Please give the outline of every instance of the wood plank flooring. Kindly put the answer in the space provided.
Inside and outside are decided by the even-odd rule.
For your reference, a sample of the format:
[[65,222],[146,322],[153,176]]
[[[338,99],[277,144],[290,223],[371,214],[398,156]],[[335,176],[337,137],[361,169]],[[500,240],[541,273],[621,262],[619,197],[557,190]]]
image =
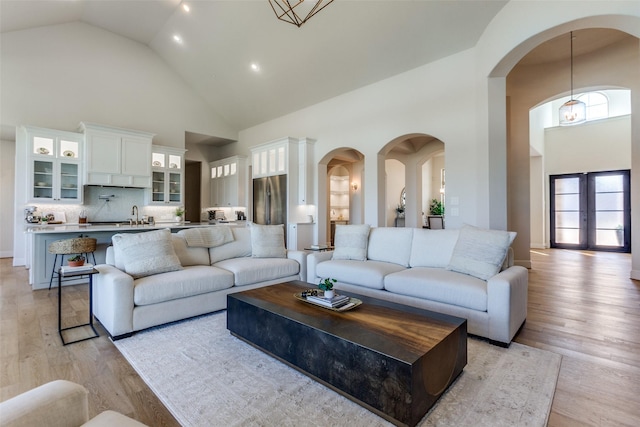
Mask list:
[[[640,426],[640,282],[630,280],[631,259],[629,254],[556,250],[532,250],[532,267],[529,277],[528,319],[515,341],[531,346],[545,349],[564,355],[548,426]],[[90,392],[90,415],[94,416],[106,409],[116,410],[151,426],[178,426],[176,421],[121,355],[99,325],[100,338],[62,347],[57,332],[57,291],[31,291],[24,268],[11,266],[11,259],[0,259],[0,400],[6,399],[50,380],[64,378],[83,384]],[[64,322],[79,323],[86,321],[87,285],[66,287],[63,302]]]

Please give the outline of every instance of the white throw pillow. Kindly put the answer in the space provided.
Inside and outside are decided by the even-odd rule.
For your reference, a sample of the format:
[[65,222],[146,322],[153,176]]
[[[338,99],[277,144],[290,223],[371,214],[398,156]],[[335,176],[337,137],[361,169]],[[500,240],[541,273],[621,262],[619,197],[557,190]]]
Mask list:
[[233,258],[247,257],[251,257],[252,253],[251,238],[251,227],[233,227],[232,231],[234,239],[232,242],[220,246],[209,248],[209,253],[210,261],[212,265],[220,261]]
[[186,242],[189,247],[203,247],[207,248],[220,246],[233,241],[234,239],[230,226],[209,226],[210,227],[187,228],[189,229],[180,230],[177,234],[181,235],[185,238]]
[[509,247],[516,234],[505,231],[481,229],[471,226],[465,225],[461,230],[449,264],[446,269],[477,277],[483,280],[487,280],[499,272],[507,253]]
[[284,225],[260,225],[251,223],[251,230],[252,258],[286,258],[286,251],[284,241]]
[[139,233],[131,233],[115,234],[112,238],[116,259],[119,259],[124,265],[126,273],[136,278],[183,269],[173,247],[170,228],[152,231]]
[[335,248],[333,252],[332,259],[350,260],[366,260],[370,227],[367,223],[362,225],[336,225],[335,236],[334,240],[335,244]]

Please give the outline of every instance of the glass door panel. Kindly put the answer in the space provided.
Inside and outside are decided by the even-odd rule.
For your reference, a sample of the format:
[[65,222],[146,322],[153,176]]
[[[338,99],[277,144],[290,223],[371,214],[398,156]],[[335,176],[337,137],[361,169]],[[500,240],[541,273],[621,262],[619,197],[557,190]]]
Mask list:
[[180,203],[182,199],[181,194],[181,173],[169,173],[169,193],[170,202]]
[[55,155],[54,148],[54,138],[34,136],[33,139],[33,154],[53,156]]
[[154,171],[152,175],[152,202],[165,202],[165,172],[160,172]]
[[79,165],[76,163],[70,163],[60,162],[60,174],[58,182],[60,183],[60,199],[69,200],[79,199]]
[[596,172],[582,174],[556,175],[550,176],[551,209],[551,247],[563,248],[630,252],[630,173],[627,169],[626,171]]
[[35,160],[33,170],[33,188],[32,192],[33,198],[38,198],[53,199],[53,161],[47,161]]

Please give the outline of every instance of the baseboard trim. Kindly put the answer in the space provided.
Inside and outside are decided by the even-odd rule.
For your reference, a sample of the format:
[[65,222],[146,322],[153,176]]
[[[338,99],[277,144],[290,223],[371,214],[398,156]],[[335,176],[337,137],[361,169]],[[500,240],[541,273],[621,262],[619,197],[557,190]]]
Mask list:
[[522,266],[528,269],[531,269],[532,263],[531,265],[531,260],[514,260],[514,265]]
[[630,273],[630,278],[636,280],[640,280],[640,270],[631,270]]
[[9,258],[13,257],[13,252],[11,251],[0,251],[0,258]]

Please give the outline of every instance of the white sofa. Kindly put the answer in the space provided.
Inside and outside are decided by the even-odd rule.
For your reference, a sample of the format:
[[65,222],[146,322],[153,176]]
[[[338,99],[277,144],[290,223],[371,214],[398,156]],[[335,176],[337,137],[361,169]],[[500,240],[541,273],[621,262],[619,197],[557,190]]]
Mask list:
[[213,243],[201,242],[195,246],[189,246],[187,237],[198,229],[183,230],[172,235],[168,229],[141,233],[116,235],[112,238],[114,245],[107,248],[106,263],[95,267],[101,273],[94,276],[93,303],[95,316],[114,339],[124,338],[139,330],[207,313],[225,309],[228,294],[291,280],[304,280],[306,276],[306,254],[301,251],[286,251],[284,245],[283,228],[275,226],[256,226],[241,228],[232,228],[225,225],[199,229],[220,231],[225,226],[232,237],[230,241]]
[[347,229],[337,226],[335,240],[335,251],[313,253],[307,256],[307,282],[316,284],[323,278],[331,277],[337,280],[336,289],[378,298],[467,319],[468,333],[490,339],[494,344],[508,345],[526,319],[527,305],[528,272],[526,268],[514,265],[510,245],[515,237],[515,233],[478,229],[467,225],[461,229],[434,230],[413,228],[371,228],[362,240],[362,234],[369,226],[341,226],[346,227],[361,227],[357,233],[346,233]]
[[40,386],[0,403],[0,424],[4,427],[31,427],[36,426],[59,427],[145,427],[145,425],[139,422],[114,411],[108,410],[89,420],[88,391],[83,386],[66,380],[56,380]]

